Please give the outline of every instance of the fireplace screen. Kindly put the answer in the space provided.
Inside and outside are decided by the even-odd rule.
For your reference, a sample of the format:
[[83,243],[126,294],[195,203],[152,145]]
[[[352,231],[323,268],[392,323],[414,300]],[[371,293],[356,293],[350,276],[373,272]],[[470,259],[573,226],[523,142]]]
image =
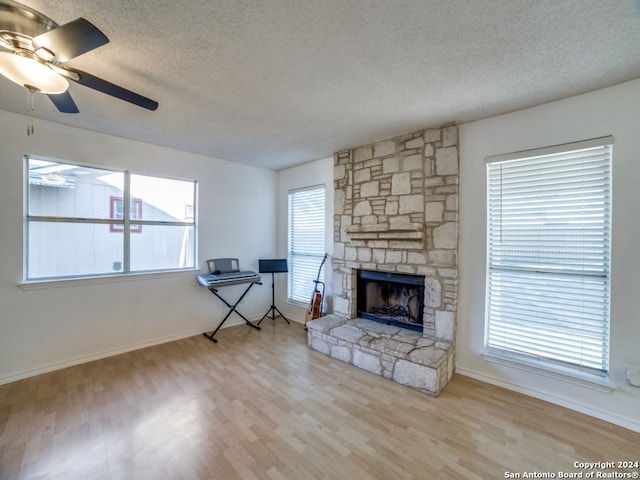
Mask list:
[[372,271],[368,270],[358,270],[357,281],[357,312],[359,317],[419,331],[423,331],[424,280],[424,276]]

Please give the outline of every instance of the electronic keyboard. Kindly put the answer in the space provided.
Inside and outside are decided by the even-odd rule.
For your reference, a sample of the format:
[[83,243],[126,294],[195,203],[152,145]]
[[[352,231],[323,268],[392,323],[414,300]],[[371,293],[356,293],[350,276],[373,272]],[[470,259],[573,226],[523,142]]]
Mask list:
[[212,288],[245,283],[253,283],[261,281],[261,276],[257,273],[253,271],[238,271],[234,272],[228,272],[216,274],[206,274],[197,276],[198,283],[205,288]]

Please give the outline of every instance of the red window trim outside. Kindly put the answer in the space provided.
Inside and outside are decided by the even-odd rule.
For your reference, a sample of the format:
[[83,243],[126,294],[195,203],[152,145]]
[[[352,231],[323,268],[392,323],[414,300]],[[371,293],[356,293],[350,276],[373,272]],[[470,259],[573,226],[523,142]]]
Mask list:
[[[132,198],[131,203],[137,206],[137,218],[130,218],[131,228],[131,233],[142,233],[142,224],[132,224],[136,220],[140,220],[142,217],[142,200],[137,198]],[[123,202],[124,200],[122,196],[110,196],[110,206],[109,219],[116,219],[115,215],[116,205],[117,202]],[[124,225],[116,224],[110,224],[109,232],[124,232]]]

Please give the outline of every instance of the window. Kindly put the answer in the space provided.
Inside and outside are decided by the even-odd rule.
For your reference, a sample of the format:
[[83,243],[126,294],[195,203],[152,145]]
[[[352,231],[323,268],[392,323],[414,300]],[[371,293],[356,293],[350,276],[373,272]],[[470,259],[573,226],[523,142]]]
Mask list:
[[26,156],[26,191],[25,280],[57,279],[180,269],[195,268],[195,219],[187,216],[184,205],[196,205],[196,181],[171,179],[132,173],[128,171],[101,168],[30,156]]
[[323,185],[288,192],[288,263],[289,267],[288,282],[288,300],[294,303],[306,306],[309,302],[315,286],[314,280],[318,277],[318,272],[325,253],[325,187]]
[[602,375],[608,371],[610,265],[610,177],[612,146],[610,137],[516,154],[489,158],[487,167],[488,193],[488,273],[486,346],[488,351],[543,365],[556,364]]

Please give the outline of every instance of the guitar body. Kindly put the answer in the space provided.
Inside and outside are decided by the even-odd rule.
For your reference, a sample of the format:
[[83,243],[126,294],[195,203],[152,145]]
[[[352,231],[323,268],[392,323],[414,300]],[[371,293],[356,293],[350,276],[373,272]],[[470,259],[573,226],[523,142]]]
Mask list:
[[316,319],[320,317],[320,313],[322,302],[322,295],[320,291],[315,289],[310,303],[305,316],[305,325],[308,321]]
[[321,308],[323,297],[323,296],[317,289],[314,294],[312,313],[312,319],[316,319],[320,317]]
[[309,305],[306,312],[305,317],[305,328],[308,321],[316,319],[321,316],[322,305],[323,295],[317,286],[321,283],[324,287],[324,283],[319,281],[320,274],[323,266],[329,254],[325,254],[319,268],[317,277],[314,282],[316,285]]

